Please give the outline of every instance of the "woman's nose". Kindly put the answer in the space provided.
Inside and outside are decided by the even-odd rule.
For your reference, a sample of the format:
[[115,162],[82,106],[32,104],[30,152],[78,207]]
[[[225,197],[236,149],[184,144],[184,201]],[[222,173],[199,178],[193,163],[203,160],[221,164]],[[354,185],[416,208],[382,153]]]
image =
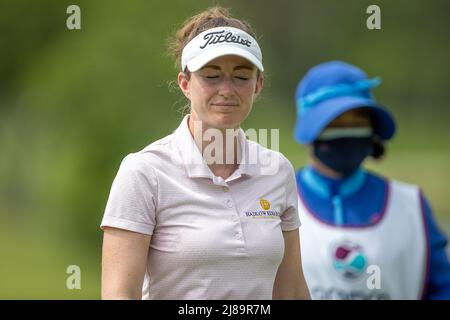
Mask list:
[[219,85],[219,94],[226,96],[228,96],[234,93],[234,84],[231,78],[223,78]]

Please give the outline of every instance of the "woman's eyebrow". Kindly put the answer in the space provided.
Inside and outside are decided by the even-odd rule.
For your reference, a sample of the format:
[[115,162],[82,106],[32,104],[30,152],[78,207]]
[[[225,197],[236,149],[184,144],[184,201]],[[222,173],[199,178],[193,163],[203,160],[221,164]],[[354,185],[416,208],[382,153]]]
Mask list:
[[222,69],[218,66],[214,65],[207,65],[203,66],[200,70],[202,70],[208,68],[214,69],[216,70],[220,70]]
[[254,69],[253,65],[252,67],[248,66],[238,66],[233,69],[235,70],[246,69],[250,70],[254,70]]

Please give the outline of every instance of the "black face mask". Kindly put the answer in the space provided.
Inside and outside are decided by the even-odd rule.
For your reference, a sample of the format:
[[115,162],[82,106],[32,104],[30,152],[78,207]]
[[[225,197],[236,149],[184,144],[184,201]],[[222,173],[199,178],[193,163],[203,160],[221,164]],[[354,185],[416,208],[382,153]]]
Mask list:
[[366,157],[373,154],[373,143],[371,137],[343,137],[345,138],[340,138],[328,140],[316,140],[313,144],[313,148],[314,156],[316,157],[324,164],[328,167],[342,174],[346,177],[354,173],[360,166]]

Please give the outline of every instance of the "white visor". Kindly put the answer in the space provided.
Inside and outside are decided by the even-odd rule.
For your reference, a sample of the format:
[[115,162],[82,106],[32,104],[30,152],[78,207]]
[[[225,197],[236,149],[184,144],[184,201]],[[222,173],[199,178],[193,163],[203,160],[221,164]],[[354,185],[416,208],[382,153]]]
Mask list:
[[219,57],[227,55],[234,55],[242,57],[246,59],[256,66],[261,71],[265,71],[262,62],[262,56],[260,48],[256,40],[243,30],[232,27],[218,27],[204,31],[191,40],[183,49],[181,61],[183,72],[186,68],[191,72],[195,72],[212,60]]

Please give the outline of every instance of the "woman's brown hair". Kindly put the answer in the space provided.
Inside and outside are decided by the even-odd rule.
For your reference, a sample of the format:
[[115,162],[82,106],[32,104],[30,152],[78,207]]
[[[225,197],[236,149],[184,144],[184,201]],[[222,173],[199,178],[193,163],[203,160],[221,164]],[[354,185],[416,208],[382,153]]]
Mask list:
[[196,36],[202,32],[215,27],[234,27],[242,30],[249,34],[254,38],[256,37],[249,23],[245,21],[232,17],[228,9],[218,6],[214,6],[189,18],[183,23],[181,27],[170,40],[168,48],[169,49],[169,53],[175,57],[177,67],[181,70],[181,59],[182,51],[186,44]]

